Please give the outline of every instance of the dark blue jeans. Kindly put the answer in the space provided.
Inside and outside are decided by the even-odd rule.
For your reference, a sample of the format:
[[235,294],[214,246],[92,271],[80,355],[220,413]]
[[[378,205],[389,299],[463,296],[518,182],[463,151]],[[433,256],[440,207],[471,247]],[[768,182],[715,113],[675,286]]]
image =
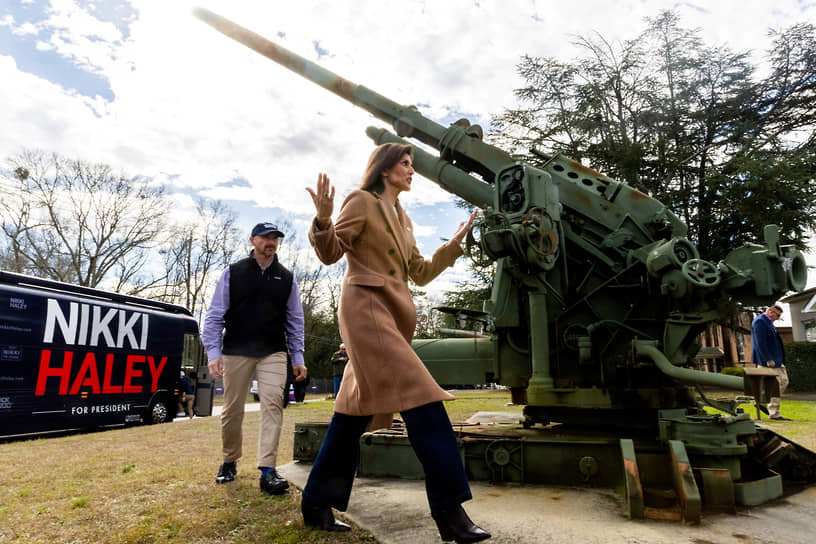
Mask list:
[[[472,497],[453,429],[442,402],[436,402],[401,412],[407,430],[409,440],[425,472],[426,491],[431,512],[445,510],[468,500]],[[303,500],[315,506],[329,506],[341,511],[347,508],[359,457],[359,441],[371,416],[352,416],[335,413],[331,421],[303,492]]]

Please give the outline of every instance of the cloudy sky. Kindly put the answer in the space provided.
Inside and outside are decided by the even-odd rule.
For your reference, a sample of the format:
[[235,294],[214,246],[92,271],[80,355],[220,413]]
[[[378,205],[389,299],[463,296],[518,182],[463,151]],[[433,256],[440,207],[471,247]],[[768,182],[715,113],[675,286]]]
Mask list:
[[[209,8],[356,83],[360,83],[402,104],[417,104],[425,115],[445,125],[462,116],[487,127],[490,115],[514,104],[513,91],[522,83],[513,69],[522,54],[574,58],[573,37],[597,31],[610,41],[633,38],[661,9],[676,9],[685,27],[699,27],[708,45],[727,45],[736,51],[752,51],[759,57],[769,44],[768,29],[781,29],[800,21],[816,22],[816,2],[807,0],[698,0],[679,2],[660,0],[427,0],[301,0],[295,1],[249,0],[1,0],[0,15],[0,160],[31,147],[110,164],[170,186],[179,216],[189,211],[196,196],[226,200],[238,213],[244,231],[257,221],[289,219],[303,238],[313,210],[305,187],[314,184],[318,171],[328,172],[342,196],[358,184],[373,143],[363,133],[368,125],[384,125],[373,117],[214,31],[191,15],[193,5]],[[451,197],[427,180],[415,178],[414,189],[401,199],[414,220],[422,252],[430,254],[466,215],[451,207]],[[444,288],[465,271],[461,259],[456,269],[437,283]],[[813,271],[808,286],[816,285]]]

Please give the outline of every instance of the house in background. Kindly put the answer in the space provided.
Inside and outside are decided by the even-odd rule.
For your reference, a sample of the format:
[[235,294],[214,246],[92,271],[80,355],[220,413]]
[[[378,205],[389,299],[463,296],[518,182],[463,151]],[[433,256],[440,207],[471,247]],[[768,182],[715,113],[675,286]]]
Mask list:
[[[751,324],[753,320],[765,308],[756,308],[751,310],[743,309],[729,319],[724,322],[716,322],[709,324],[706,330],[700,336],[701,350],[695,358],[695,367],[700,370],[706,370],[712,372],[720,372],[725,366],[738,367],[753,367],[751,360],[752,347],[751,336]],[[791,305],[790,316],[794,321],[794,327],[787,325],[788,319],[777,321],[775,325],[783,343],[798,341],[793,333],[797,322]],[[811,314],[812,326],[816,326],[816,310]],[[812,289],[811,297],[816,296],[816,289]],[[788,296],[787,298],[792,298],[802,293]],[[816,333],[815,329],[811,334]]]
[[[722,322],[711,323],[698,339],[702,347],[695,359],[696,369],[718,372],[725,366],[754,366],[751,361],[751,322],[764,308],[743,309]],[[798,342],[816,342],[816,287],[782,297],[779,301],[785,310],[781,319],[775,325],[783,343]]]
[[788,304],[791,323],[792,325],[792,341],[797,342],[816,342],[816,288],[812,288],[784,297],[779,301]]

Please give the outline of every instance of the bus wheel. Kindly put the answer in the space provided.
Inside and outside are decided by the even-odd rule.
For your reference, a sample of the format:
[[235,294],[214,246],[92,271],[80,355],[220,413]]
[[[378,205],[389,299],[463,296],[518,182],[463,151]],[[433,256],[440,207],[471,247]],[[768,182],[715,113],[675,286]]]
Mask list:
[[155,424],[156,423],[162,423],[166,422],[170,420],[168,407],[166,402],[162,399],[158,399],[151,407],[150,412],[150,422]]

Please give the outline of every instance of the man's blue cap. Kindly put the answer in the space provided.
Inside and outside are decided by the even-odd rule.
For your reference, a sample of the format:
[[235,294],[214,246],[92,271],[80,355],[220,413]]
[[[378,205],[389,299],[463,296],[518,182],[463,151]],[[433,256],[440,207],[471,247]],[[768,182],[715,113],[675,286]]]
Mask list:
[[251,234],[252,237],[257,236],[262,236],[271,233],[276,233],[278,237],[284,237],[284,233],[278,229],[277,225],[270,223],[259,223],[252,229]]

